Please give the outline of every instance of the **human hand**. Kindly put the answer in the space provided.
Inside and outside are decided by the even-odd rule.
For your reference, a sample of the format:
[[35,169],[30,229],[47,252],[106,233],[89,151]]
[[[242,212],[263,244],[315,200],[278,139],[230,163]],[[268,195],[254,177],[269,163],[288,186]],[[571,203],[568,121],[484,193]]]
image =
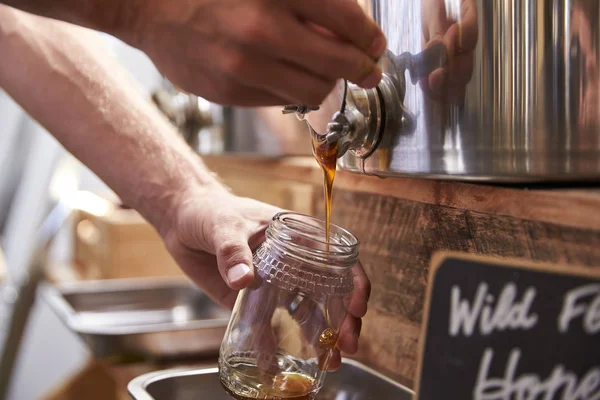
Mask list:
[[209,189],[189,189],[181,194],[167,227],[163,229],[162,236],[167,248],[182,269],[198,287],[214,300],[225,307],[232,308],[239,290],[251,284],[255,278],[252,260],[252,251],[258,247],[264,239],[264,233],[270,222],[279,209],[252,199],[237,197],[218,185]]
[[474,52],[478,39],[478,31],[477,10],[475,0],[460,0],[460,10],[452,10],[448,9],[444,0],[422,0],[422,31],[424,47],[428,48],[440,42],[445,45],[448,56],[448,61],[445,67],[437,69],[420,82],[421,88],[433,99],[438,101],[459,102],[464,98],[466,87],[472,76],[474,64]]
[[[592,132],[597,132],[600,125],[600,68],[598,61],[597,46],[594,41],[594,31],[591,18],[598,9],[598,3],[594,0],[578,0],[573,3],[572,14],[571,35],[578,45],[578,55],[581,64],[578,73],[580,81],[575,83],[580,86],[581,96],[577,99],[580,103],[579,112],[579,123],[581,127],[588,129]],[[594,142],[585,144],[590,147],[595,146]],[[597,134],[592,136],[597,139]],[[571,48],[571,52],[575,51]]]
[[213,102],[241,106],[260,106],[290,104],[319,104],[332,89],[337,79],[343,78],[367,88],[375,87],[381,79],[381,71],[375,61],[384,53],[387,46],[383,34],[374,21],[367,17],[355,0],[196,0],[184,2],[175,2],[168,0],[151,0],[143,2],[129,14],[137,15],[120,36],[132,45],[144,51],[164,74],[177,86]]

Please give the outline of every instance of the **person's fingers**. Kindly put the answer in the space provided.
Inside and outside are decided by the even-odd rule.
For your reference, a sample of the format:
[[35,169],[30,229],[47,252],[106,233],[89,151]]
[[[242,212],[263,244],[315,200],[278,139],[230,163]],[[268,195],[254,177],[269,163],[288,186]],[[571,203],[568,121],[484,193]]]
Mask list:
[[230,78],[219,72],[211,72],[198,71],[195,77],[186,78],[186,75],[180,73],[181,68],[176,72],[172,72],[166,68],[162,68],[158,65],[162,70],[165,75],[175,86],[184,88],[187,92],[202,96],[206,100],[219,104],[246,107],[271,106],[285,105],[290,103],[290,99],[262,89],[242,84],[235,80]]
[[252,86],[264,91],[272,93],[279,97],[287,99],[289,104],[320,104],[333,88],[335,80],[327,80],[298,68],[289,63],[263,57],[255,52],[251,53],[241,51],[233,46],[226,49],[220,58],[221,67],[225,74],[245,85]]
[[[456,23],[451,25],[441,38],[442,43],[446,46],[447,52],[449,56],[449,62],[463,53],[472,51],[472,48],[465,47],[475,45],[476,41],[464,34],[464,31],[460,24]],[[428,47],[434,43],[434,42],[428,44]]]
[[[200,86],[205,94],[203,98],[219,104],[226,104],[244,107],[269,106],[285,105],[291,103],[289,98],[280,96],[272,92],[248,85],[242,83],[235,79],[233,79],[219,71],[205,75],[205,83],[200,82]],[[198,83],[199,79],[190,81],[190,84]]]
[[326,366],[326,370],[330,372],[336,371],[341,365],[341,357],[340,350],[336,349],[333,349],[329,359]]
[[438,0],[426,15],[426,20],[423,24],[423,33],[424,41],[428,47],[437,42],[442,42],[446,45],[449,57],[462,52],[472,51],[476,46],[478,39],[478,28],[477,11],[476,6],[473,0],[463,0],[460,9],[460,14],[456,16],[449,16],[442,0]]
[[352,271],[354,276],[354,290],[351,295],[347,308],[347,312],[354,317],[363,318],[367,311],[367,305],[371,292],[371,284],[360,262],[359,261]]
[[450,91],[456,91],[457,88],[464,89],[470,81],[472,77],[475,62],[473,52],[461,54],[451,60],[448,70],[447,83]]
[[[153,40],[148,42],[145,50],[157,67],[169,80],[172,84],[190,93],[198,95],[207,100],[219,104],[247,107],[285,105],[289,103],[289,99],[280,97],[271,92],[243,84],[237,80],[223,73],[218,64],[223,43],[204,38],[200,35],[194,36],[194,40],[186,40],[178,42],[178,47],[174,47],[168,58],[162,50],[171,46],[178,39],[176,34],[162,36],[153,36]],[[178,57],[180,53],[185,55],[187,62],[183,64]]]
[[424,17],[422,25],[422,33],[424,40],[424,42],[428,44],[433,41],[441,41],[450,26],[454,21],[450,21],[447,12],[445,5],[443,0],[432,0],[429,2],[423,2],[422,5],[423,8],[422,13]]
[[445,15],[445,11],[441,13],[439,9],[431,14],[437,17],[428,19],[427,33],[423,37],[428,40],[426,47],[430,47],[440,42],[445,45],[449,56],[447,64],[442,68],[436,69],[426,78],[420,81],[420,86],[430,99],[437,101],[445,101],[460,102],[464,97],[466,87],[472,76],[474,60],[473,50],[477,44],[478,36],[478,30],[476,6],[472,0],[464,0],[461,4],[460,17],[459,21],[448,20],[449,16]]
[[[381,70],[374,60],[353,46],[334,37],[322,34],[312,27],[305,25],[295,25],[286,29],[295,36],[301,35],[306,40],[293,46],[288,44],[286,48],[278,49],[279,56],[308,70],[329,79],[345,79],[366,88],[375,87],[381,79]],[[307,47],[305,43],[312,43]]]
[[[218,104],[242,107],[257,107],[280,106],[289,104],[289,100],[285,97],[256,88],[238,84],[229,83],[224,85],[219,89],[213,91],[211,95],[203,96],[206,100],[214,102]],[[196,91],[199,95],[203,88]]]
[[431,73],[427,79],[429,88],[435,95],[440,95],[446,87],[447,74],[447,70],[444,68],[438,68]]
[[343,0],[305,0],[303,1],[288,1],[287,3],[297,14],[302,19],[323,27],[330,31],[342,39],[347,41],[355,46],[373,59],[379,58],[385,51],[387,43],[384,36],[380,28],[372,19],[367,16],[361,8],[355,1]]
[[478,39],[479,34],[478,29],[477,8],[475,0],[464,0],[461,4],[461,15],[460,20],[457,25],[459,29],[457,52],[469,52],[475,49]]
[[358,318],[348,315],[343,322],[341,327],[337,344],[337,347],[341,350],[349,354],[355,354],[358,350],[358,341],[362,325],[362,320]]
[[222,215],[219,221],[219,225],[214,228],[214,247],[219,270],[227,285],[233,289],[241,289],[251,284],[254,279],[254,270],[252,260],[252,253],[248,244],[248,235],[247,228],[243,220],[236,216],[232,216]]
[[[232,310],[238,294],[238,290],[232,290],[223,280],[220,275],[214,273],[216,266],[214,257],[207,253],[190,249],[183,251],[179,251],[173,255],[185,274],[212,299],[218,304]],[[167,239],[164,243],[169,247]]]
[[[282,12],[275,23],[267,23],[263,21],[245,22],[243,29],[234,24],[224,30],[230,41],[227,46],[217,45],[221,49],[227,49],[226,53],[216,58],[225,64],[222,69],[235,78],[241,78],[244,83],[255,83],[260,87],[266,86],[277,93],[301,93],[306,90],[318,90],[326,83],[330,90],[336,80],[343,78],[364,86],[375,87],[381,79],[381,71],[373,59],[354,46],[331,35],[324,35],[321,31]],[[300,86],[303,90],[289,90],[290,85]],[[321,100],[328,92],[320,96]],[[320,104],[314,101],[308,104]]]
[[450,101],[454,102],[459,101],[464,97],[466,86],[471,79],[472,75],[474,61],[474,57],[473,53],[465,53],[457,56],[452,59],[447,67],[436,69],[426,78],[421,81],[421,86],[424,91],[432,99],[439,101]]
[[438,18],[446,18],[443,20],[434,21],[429,28],[429,39],[427,48],[439,41],[445,44],[450,58],[454,57],[462,53],[472,52],[476,46],[478,39],[478,27],[476,5],[470,0],[464,0],[461,4],[460,20],[455,21],[445,16],[438,14]]

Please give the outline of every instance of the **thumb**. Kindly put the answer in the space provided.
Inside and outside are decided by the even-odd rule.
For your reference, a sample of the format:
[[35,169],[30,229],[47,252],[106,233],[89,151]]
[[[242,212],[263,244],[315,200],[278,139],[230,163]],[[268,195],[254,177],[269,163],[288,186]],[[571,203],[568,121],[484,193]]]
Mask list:
[[252,283],[254,279],[254,270],[252,260],[252,253],[248,244],[248,240],[247,236],[243,230],[239,230],[227,229],[216,238],[215,243],[216,256],[219,270],[222,277],[229,287],[236,290],[243,289]]

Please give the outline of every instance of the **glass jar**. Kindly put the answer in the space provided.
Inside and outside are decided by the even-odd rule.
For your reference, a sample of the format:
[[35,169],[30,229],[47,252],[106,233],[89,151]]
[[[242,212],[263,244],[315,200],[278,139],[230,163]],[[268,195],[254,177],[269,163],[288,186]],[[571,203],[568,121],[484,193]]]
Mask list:
[[256,399],[270,400],[291,399],[296,400],[313,399],[322,386],[337,340],[341,324],[346,315],[346,305],[353,288],[353,277],[352,268],[358,261],[358,239],[349,232],[335,225],[331,225],[330,240],[326,241],[325,222],[308,216],[292,213],[280,213],[274,217],[267,230],[265,242],[254,253],[255,279],[253,284],[239,293],[220,351],[219,360],[219,372],[222,385],[234,398],[243,400]]

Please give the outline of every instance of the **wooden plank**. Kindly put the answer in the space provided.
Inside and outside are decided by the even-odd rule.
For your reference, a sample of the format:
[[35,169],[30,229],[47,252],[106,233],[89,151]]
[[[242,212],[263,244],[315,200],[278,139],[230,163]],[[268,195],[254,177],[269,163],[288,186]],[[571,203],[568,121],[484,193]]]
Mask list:
[[220,175],[221,180],[236,194],[243,197],[249,197],[284,209],[306,214],[312,214],[314,185],[298,182],[271,179],[258,174],[249,173],[244,175],[230,171],[223,171]]
[[[338,171],[334,190],[349,190],[357,192],[383,195],[418,202],[494,214],[584,228],[596,228],[600,226],[600,191],[596,190],[567,189],[557,190],[530,190],[475,184],[404,178],[391,178],[383,179],[350,173],[345,171]],[[320,169],[311,157],[291,157],[279,159],[267,159],[259,157],[227,156],[205,156],[203,158],[208,167],[218,173],[236,174],[241,177],[249,175],[260,176],[274,180],[301,182],[319,185],[322,179]]]

